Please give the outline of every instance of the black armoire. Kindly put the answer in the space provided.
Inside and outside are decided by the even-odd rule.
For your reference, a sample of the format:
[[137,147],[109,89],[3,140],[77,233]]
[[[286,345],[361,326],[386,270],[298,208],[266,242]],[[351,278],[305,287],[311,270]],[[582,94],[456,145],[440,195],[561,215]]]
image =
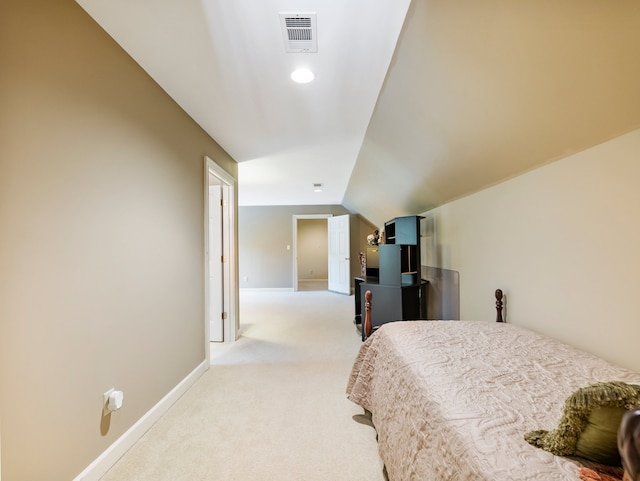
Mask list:
[[[364,320],[364,293],[369,289],[372,293],[372,326],[374,330],[382,324],[400,320],[427,319],[427,281],[421,279],[420,232],[420,216],[404,216],[385,222],[385,243],[380,245],[373,249],[368,249],[366,277],[354,278],[355,287],[356,320],[362,327]],[[374,261],[378,268],[369,268],[369,261]],[[360,328],[363,340],[365,339],[364,329]],[[377,259],[370,258],[374,253],[374,249]]]

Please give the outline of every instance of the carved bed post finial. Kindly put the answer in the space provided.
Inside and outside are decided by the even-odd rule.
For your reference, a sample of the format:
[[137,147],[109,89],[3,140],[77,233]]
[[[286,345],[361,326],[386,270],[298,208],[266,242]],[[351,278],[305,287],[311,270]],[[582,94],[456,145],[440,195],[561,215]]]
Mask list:
[[364,339],[370,336],[372,330],[371,313],[371,306],[372,294],[370,290],[365,291],[365,317],[363,325]]
[[504,322],[503,315],[502,317],[503,305],[503,293],[501,289],[497,289],[495,292],[496,303],[496,307],[497,313],[496,322]]

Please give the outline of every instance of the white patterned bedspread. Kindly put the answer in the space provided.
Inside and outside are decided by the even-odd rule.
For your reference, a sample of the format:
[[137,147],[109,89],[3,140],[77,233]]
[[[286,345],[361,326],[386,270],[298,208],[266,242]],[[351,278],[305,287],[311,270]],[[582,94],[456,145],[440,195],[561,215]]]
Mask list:
[[363,344],[353,367],[347,390],[348,398],[371,412],[378,435],[379,450],[391,481],[451,481],[580,480],[577,462],[553,455],[530,445],[522,437],[533,429],[554,429],[561,415],[565,399],[576,389],[598,382],[613,381],[640,382],[640,374],[623,369],[560,342],[509,324],[479,321],[410,321],[385,324]]

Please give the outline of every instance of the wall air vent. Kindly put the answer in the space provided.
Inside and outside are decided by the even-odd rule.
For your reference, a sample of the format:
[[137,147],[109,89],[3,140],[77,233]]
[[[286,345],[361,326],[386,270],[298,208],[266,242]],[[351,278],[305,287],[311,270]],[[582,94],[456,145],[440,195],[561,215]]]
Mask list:
[[280,13],[279,16],[285,44],[285,51],[289,53],[313,53],[317,52],[316,13]]

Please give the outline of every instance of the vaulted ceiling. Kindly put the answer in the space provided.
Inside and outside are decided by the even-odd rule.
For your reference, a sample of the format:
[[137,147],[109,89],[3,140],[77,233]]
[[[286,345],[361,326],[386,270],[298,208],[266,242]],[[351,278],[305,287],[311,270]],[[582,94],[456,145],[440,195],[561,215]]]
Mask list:
[[[239,164],[240,205],[340,204],[378,224],[393,216],[419,213],[640,127],[640,3],[635,0],[534,0],[518,2],[511,0],[166,0],[77,0],[105,29]],[[317,53],[287,53],[279,13],[315,13]],[[296,85],[288,76],[299,65],[315,71],[315,81]],[[313,183],[323,183],[323,192],[313,192]]]

